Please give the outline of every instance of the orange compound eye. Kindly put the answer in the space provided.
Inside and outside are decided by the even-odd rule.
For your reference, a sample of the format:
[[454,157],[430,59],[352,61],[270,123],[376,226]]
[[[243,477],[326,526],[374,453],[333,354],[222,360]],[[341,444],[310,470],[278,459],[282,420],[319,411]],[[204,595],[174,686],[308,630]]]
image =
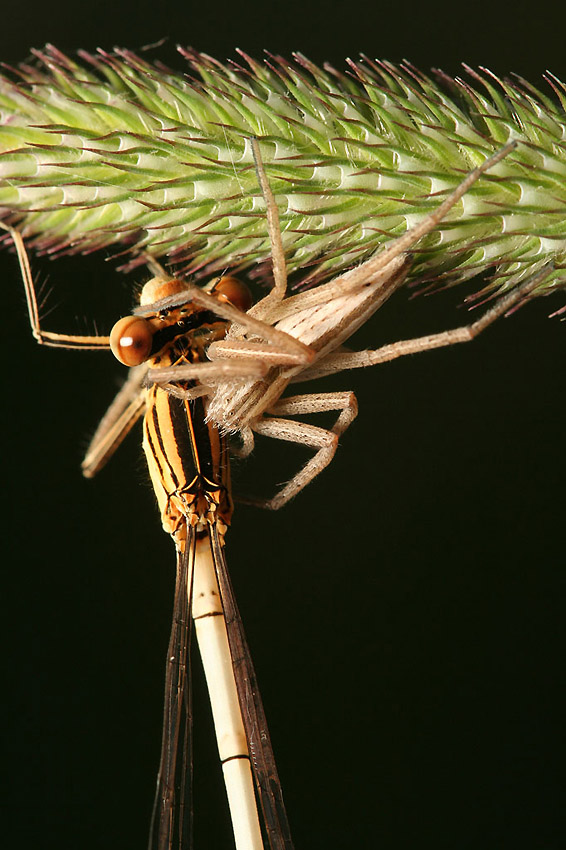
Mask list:
[[250,290],[247,285],[236,278],[231,276],[226,276],[219,279],[214,286],[211,293],[218,296],[220,300],[225,300],[242,311],[247,312],[253,304],[253,298]]
[[122,364],[131,367],[142,364],[148,357],[151,351],[153,336],[151,327],[147,320],[133,316],[128,316],[119,320],[112,329],[110,336],[110,347],[114,355]]

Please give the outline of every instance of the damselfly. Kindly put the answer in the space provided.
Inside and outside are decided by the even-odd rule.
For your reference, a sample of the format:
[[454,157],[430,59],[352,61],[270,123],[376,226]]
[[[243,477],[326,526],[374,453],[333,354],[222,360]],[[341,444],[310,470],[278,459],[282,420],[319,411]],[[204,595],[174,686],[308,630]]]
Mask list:
[[[191,809],[184,799],[190,788],[190,700],[188,674],[191,617],[194,622],[209,691],[237,849],[258,850],[264,846],[255,800],[253,777],[263,817],[263,826],[270,848],[280,850],[292,847],[279,781],[253,667],[223,557],[224,536],[232,516],[227,442],[214,425],[206,424],[203,398],[185,400],[153,384],[140,393],[137,370],[133,368],[135,392],[126,409],[110,407],[93,439],[89,456],[97,456],[96,468],[86,462],[84,470],[87,477],[102,467],[142,413],[144,417],[143,445],[161,513],[163,527],[174,539],[177,563],[173,624],[167,658],[163,741],[150,843],[157,850],[189,846]],[[207,345],[225,335],[226,323],[217,315],[238,306],[242,312],[251,304],[248,288],[233,278],[220,278],[210,287],[210,296],[218,305],[212,312],[186,300],[183,281],[155,278],[144,286],[138,315],[119,320],[109,337],[75,336],[42,331],[32,277],[20,233],[11,230],[20,257],[33,332],[39,342],[52,347],[99,349],[111,348],[120,361],[131,367],[180,367],[218,371],[218,366],[204,362]],[[241,364],[220,365],[227,374],[242,374]],[[259,376],[266,370],[259,362],[254,369]],[[185,376],[179,387],[186,392],[189,383]]]
[[[244,405],[238,402],[232,422],[227,414],[219,424],[225,430],[239,430],[245,437],[248,427],[282,439],[300,440],[318,449],[318,455],[269,506],[278,507],[299,490],[328,463],[335,451],[337,437],[355,416],[355,403],[349,398],[290,399],[278,403],[281,393],[295,376],[309,377],[308,369],[317,359],[317,375],[336,370],[328,356],[372,314],[404,278],[411,263],[405,252],[438,221],[484,171],[509,152],[508,147],[471,174],[438,210],[372,260],[317,291],[285,299],[284,259],[272,225],[276,289],[251,312],[240,284],[230,277],[212,283],[207,293],[190,287],[183,281],[158,277],[145,286],[139,309],[116,325],[110,338],[62,335],[42,330],[27,256],[19,232],[10,229],[17,246],[25,282],[32,328],[38,341],[56,347],[106,349],[111,346],[121,361],[132,368],[130,379],[102,421],[84,463],[87,477],[101,468],[139,417],[144,415],[144,447],[166,531],[173,537],[177,553],[177,578],[174,619],[168,662],[163,745],[152,834],[155,847],[161,850],[185,839],[191,809],[183,804],[190,779],[189,729],[182,715],[188,711],[187,668],[190,616],[194,618],[209,687],[238,848],[260,848],[263,843],[250,772],[251,761],[266,834],[271,848],[291,848],[291,840],[265,720],[250,659],[223,558],[224,535],[232,514],[227,444],[207,407],[218,406],[224,381],[238,377],[247,380],[247,397],[264,388],[263,402],[244,415]],[[287,413],[343,410],[330,436],[319,437],[320,428],[257,424],[264,411]],[[455,341],[443,334],[414,346],[401,345],[391,356]],[[489,322],[526,293],[522,290],[489,315]],[[272,216],[273,205],[259,160],[258,165],[262,189]],[[236,341],[223,344],[228,320],[236,323]],[[207,363],[207,353],[215,343],[214,354],[238,356]],[[307,334],[301,333],[301,319],[308,322]],[[390,359],[381,352],[373,360]]]

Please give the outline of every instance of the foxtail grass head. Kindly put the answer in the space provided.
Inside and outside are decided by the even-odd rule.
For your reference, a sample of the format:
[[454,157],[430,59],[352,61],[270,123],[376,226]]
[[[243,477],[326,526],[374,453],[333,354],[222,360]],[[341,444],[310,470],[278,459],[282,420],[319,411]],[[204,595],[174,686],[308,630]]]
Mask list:
[[253,164],[250,137],[258,137],[266,173],[278,204],[288,267],[317,282],[363,260],[431,211],[473,167],[513,138],[518,147],[477,183],[434,232],[421,241],[414,255],[413,279],[455,282],[487,270],[494,274],[490,288],[511,286],[553,260],[557,268],[540,289],[544,293],[565,285],[561,268],[566,260],[566,87],[548,74],[549,93],[541,93],[523,80],[501,81],[488,72],[467,70],[465,79],[423,75],[410,66],[367,60],[345,63],[344,71],[317,67],[300,55],[291,62],[270,55],[260,63],[240,53],[240,63],[221,63],[194,51],[182,50],[189,76],[146,62],[129,51],[81,53],[77,62],[50,46],[34,53],[34,60],[0,76],[0,216],[22,228],[28,245],[45,254],[84,253],[112,246],[131,265],[143,262],[143,252],[179,265],[184,272],[253,269],[265,273],[270,255],[264,203]]

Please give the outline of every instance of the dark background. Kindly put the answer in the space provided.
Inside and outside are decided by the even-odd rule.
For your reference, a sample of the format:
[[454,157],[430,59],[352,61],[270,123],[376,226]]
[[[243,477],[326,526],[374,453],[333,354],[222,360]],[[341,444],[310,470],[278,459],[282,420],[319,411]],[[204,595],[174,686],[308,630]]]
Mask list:
[[[329,378],[325,387],[357,390],[361,416],[345,436],[332,469],[277,515],[242,506],[235,517],[227,554],[263,691],[297,850],[447,848],[564,848],[557,773],[562,762],[559,660],[564,596],[563,454],[565,324],[545,316],[565,303],[564,296],[534,303],[469,346],[427,354],[366,372]],[[163,665],[169,625],[173,571],[173,546],[161,531],[136,436],[130,439],[97,481],[85,482],[79,474],[80,454],[120,380],[120,369],[107,355],[41,350],[30,337],[15,258],[0,254],[5,340],[3,424],[5,623],[7,763],[3,846],[63,850],[145,847],[160,740]],[[546,67],[565,79],[563,24],[539,4],[346,4],[334,2],[236,3],[146,2],[52,3],[11,4],[0,34],[0,59],[15,64],[49,40],[66,51],[118,45],[134,48],[170,36],[155,55],[183,70],[173,46],[180,41],[225,60],[237,45],[259,59],[263,48],[288,55],[294,50],[337,65],[360,52],[457,74],[461,60],[502,74],[515,71],[537,85]],[[102,255],[70,261],[35,261],[34,270],[51,290],[49,328],[72,331],[88,316],[106,331],[131,302],[133,280],[121,277]],[[196,850],[232,847],[206,702],[196,699]],[[371,346],[463,323],[463,289],[411,302],[403,292],[363,330],[358,346]],[[237,486],[270,494],[306,457],[300,450],[258,440],[255,456],[235,471]],[[194,689],[203,694],[199,672]]]

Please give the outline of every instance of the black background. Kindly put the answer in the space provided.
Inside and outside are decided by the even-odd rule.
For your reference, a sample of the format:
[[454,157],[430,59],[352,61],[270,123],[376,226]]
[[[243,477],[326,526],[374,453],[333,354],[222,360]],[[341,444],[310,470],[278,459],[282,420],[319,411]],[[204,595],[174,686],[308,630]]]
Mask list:
[[[263,691],[297,850],[328,848],[563,848],[557,773],[562,762],[559,652],[564,594],[563,454],[565,324],[545,317],[566,299],[538,301],[473,344],[326,381],[326,388],[356,389],[361,409],[330,470],[278,515],[240,506],[230,533],[228,559]],[[79,475],[81,452],[120,380],[120,368],[105,355],[41,350],[30,338],[16,260],[5,252],[0,257],[4,314],[3,455],[6,689],[8,757],[3,827],[8,847],[136,850],[145,846],[159,748],[163,667],[171,604],[174,553],[160,526],[137,441],[132,437],[97,481],[87,483]],[[264,48],[287,55],[294,49],[337,65],[360,52],[457,74],[461,60],[504,74],[515,71],[537,85],[546,67],[564,79],[563,27],[543,4],[346,4],[334,2],[240,3],[146,2],[52,3],[9,5],[0,34],[0,59],[15,64],[48,40],[65,50],[140,46],[169,36],[155,55],[183,70],[174,43],[189,44],[224,60],[239,46],[259,59]],[[134,286],[99,255],[70,261],[35,261],[34,270],[51,290],[49,328],[73,330],[95,315],[102,331],[128,309]],[[462,290],[411,302],[403,292],[363,330],[358,346],[372,345],[460,324]],[[197,850],[232,847],[205,700],[197,703]],[[270,494],[306,457],[300,450],[259,440],[254,457],[234,472],[238,486]]]

